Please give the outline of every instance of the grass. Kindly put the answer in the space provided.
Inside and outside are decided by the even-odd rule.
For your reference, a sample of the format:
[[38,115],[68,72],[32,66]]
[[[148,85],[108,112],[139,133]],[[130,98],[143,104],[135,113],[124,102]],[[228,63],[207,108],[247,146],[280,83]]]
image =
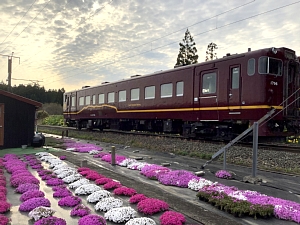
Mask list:
[[[43,151],[44,151],[47,149],[42,148],[38,148],[28,147],[26,149],[18,148],[11,148],[0,150],[0,157],[2,157],[7,154],[23,155],[26,154],[33,154]],[[48,149],[47,151],[51,152],[52,151],[58,151],[54,149],[49,148],[51,149]]]

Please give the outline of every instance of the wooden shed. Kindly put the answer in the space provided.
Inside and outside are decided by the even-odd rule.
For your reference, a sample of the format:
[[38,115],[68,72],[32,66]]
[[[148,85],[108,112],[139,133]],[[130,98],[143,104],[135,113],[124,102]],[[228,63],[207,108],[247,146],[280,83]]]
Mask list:
[[33,139],[35,126],[35,115],[37,108],[41,107],[42,103],[8,92],[0,90],[0,149],[7,148],[13,148],[20,147],[23,145],[30,145]]

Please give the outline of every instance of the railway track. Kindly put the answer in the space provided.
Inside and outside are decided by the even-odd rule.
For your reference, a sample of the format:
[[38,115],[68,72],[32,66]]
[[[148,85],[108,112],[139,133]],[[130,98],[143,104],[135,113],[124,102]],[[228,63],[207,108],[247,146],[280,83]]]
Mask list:
[[[277,151],[295,153],[299,154],[300,152],[300,145],[296,144],[272,143],[259,143],[257,147],[261,150],[266,150]],[[111,130],[107,129],[103,131],[105,132],[112,133],[136,135],[146,136],[159,137],[172,138],[185,140],[185,138],[179,135],[173,134],[161,134],[157,133],[141,132],[127,131]],[[44,129],[48,129],[55,130],[63,132],[64,131],[63,135],[67,135],[66,131],[71,130],[81,132],[85,132],[89,133],[92,132],[88,130],[84,130],[78,131],[76,128],[72,127],[51,126],[49,125],[38,125],[39,128]],[[202,142],[214,144],[226,143],[221,141],[205,140],[193,140],[195,139],[189,141],[197,141],[200,143]],[[252,143],[247,142],[240,142],[234,145],[237,145],[235,146],[247,147],[252,148]]]

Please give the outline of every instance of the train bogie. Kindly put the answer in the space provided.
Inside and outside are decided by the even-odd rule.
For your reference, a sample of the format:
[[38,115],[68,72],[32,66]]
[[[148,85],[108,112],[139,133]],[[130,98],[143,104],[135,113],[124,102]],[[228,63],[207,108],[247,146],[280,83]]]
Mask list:
[[224,139],[230,139],[243,131],[263,116],[272,108],[276,108],[277,114],[259,126],[259,136],[282,136],[287,135],[291,132],[298,132],[299,126],[299,64],[294,51],[286,48],[270,48],[254,51],[250,51],[242,54],[228,55],[224,58],[182,67],[143,76],[135,76],[129,79],[111,83],[107,83],[93,87],[86,87],[81,90],[65,93],[64,100],[64,116],[68,125],[78,127],[76,128],[130,130],[159,132],[180,133],[188,137],[198,137]]

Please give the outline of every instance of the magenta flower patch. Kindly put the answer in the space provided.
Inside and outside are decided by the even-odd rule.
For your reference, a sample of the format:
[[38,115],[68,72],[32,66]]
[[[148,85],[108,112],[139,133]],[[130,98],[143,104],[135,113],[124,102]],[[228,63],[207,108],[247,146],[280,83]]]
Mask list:
[[5,201],[0,201],[0,213],[4,213],[10,210],[11,205],[7,202]]
[[102,187],[106,190],[109,190],[121,187],[122,186],[121,183],[114,181],[112,181],[107,183]]
[[6,216],[2,215],[0,215],[0,225],[8,225],[10,221]]
[[[116,164],[117,164],[119,165],[122,161],[126,159],[126,157],[121,155],[117,155],[116,154],[115,159]],[[108,154],[104,155],[101,159],[101,160],[106,162],[111,163],[111,154]]]
[[6,201],[6,194],[1,192],[0,193],[0,201]]
[[53,178],[57,178],[58,177],[54,174],[44,174],[46,175],[42,175],[41,178],[43,180],[49,180]]
[[8,194],[7,193],[6,187],[0,186],[0,193]]
[[169,209],[169,205],[165,202],[161,200],[152,198],[148,198],[146,199],[141,201],[137,204],[138,210],[146,215],[152,215],[159,212],[168,210]]
[[135,194],[137,195],[132,195],[134,196],[130,197],[129,202],[134,204],[138,203],[143,200],[148,198],[143,194]]
[[15,178],[12,182],[11,180],[11,185],[14,187],[18,187],[19,185],[27,183],[38,184],[40,183],[38,179],[37,179],[33,176],[27,176],[23,177]]
[[101,152],[93,156],[95,158],[101,158],[105,155],[110,154],[105,152]]
[[91,210],[87,207],[82,204],[78,204],[80,205],[75,206],[71,211],[70,215],[73,216],[77,216],[82,217],[87,215],[90,214]]
[[61,198],[69,196],[73,195],[72,194],[72,192],[66,188],[61,188],[57,189],[53,194],[53,197]]
[[150,179],[155,179],[157,180],[160,175],[171,171],[171,170],[165,167],[153,164],[147,164],[149,165],[145,165],[141,170],[141,174],[145,176]]
[[176,171],[171,171],[166,173],[160,174],[159,178],[158,176],[158,181],[163,184],[166,185],[170,185],[179,187],[183,187],[187,188],[188,186],[189,181],[193,179],[194,178],[198,178],[197,176],[192,173],[188,171],[182,170],[174,170]]
[[86,167],[81,167],[76,170],[79,172],[85,171],[88,170],[92,170],[90,168]]
[[86,176],[87,179],[94,181],[98,179],[104,178],[104,176],[96,172],[92,172],[94,173],[90,173],[87,175]]
[[124,186],[114,189],[113,193],[116,195],[120,195],[131,196],[135,195],[137,193],[135,189],[126,187]]
[[53,191],[57,191],[57,190],[66,188],[66,185],[60,185],[56,186],[53,186],[52,189]]
[[61,206],[73,207],[81,203],[81,198],[76,196],[68,196],[66,197],[65,197],[59,200],[58,205]]
[[39,190],[39,186],[38,184],[26,183],[24,184],[22,184],[18,186],[15,190],[15,192],[20,193],[21,193],[21,194],[26,192],[30,190]]
[[41,176],[48,174],[52,174],[52,171],[50,170],[42,170],[38,172],[38,175]]
[[215,175],[216,177],[224,179],[230,179],[232,177],[231,173],[225,170],[220,170],[216,172]]
[[51,216],[49,217],[43,218],[35,222],[34,225],[66,225],[66,221],[63,219]]
[[86,216],[85,216],[79,219],[78,224],[79,225],[106,225],[106,221],[102,216],[96,215],[88,215]]
[[61,159],[59,160],[66,160],[67,157],[63,155],[63,156],[58,157]]
[[36,190],[30,190],[26,192],[21,195],[20,200],[22,202],[24,202],[32,198],[39,197],[44,197],[45,195],[42,191]]
[[50,205],[51,205],[49,200],[43,197],[38,197],[36,198],[32,198],[22,203],[19,208],[19,211],[23,211],[28,212],[32,210],[37,207],[41,206],[50,207]]
[[95,180],[95,183],[98,185],[102,185],[112,181],[114,181],[110,178],[105,178],[107,177],[103,178],[102,178]]
[[172,211],[169,211],[165,212],[159,217],[161,225],[183,225],[186,221],[184,216],[180,213]]

